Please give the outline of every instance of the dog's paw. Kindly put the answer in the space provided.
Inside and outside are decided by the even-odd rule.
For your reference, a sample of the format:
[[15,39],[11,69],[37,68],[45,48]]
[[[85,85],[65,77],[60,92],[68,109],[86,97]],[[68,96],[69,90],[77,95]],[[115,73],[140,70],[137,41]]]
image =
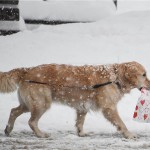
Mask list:
[[126,139],[137,139],[138,137],[136,134],[128,131],[123,134]]
[[9,136],[11,131],[11,130],[8,125],[7,125],[4,131],[6,136]]
[[50,136],[46,133],[41,133],[36,135],[38,136],[36,137],[41,138],[48,138]]
[[79,137],[83,137],[87,136],[87,134],[83,132],[79,132],[78,135]]

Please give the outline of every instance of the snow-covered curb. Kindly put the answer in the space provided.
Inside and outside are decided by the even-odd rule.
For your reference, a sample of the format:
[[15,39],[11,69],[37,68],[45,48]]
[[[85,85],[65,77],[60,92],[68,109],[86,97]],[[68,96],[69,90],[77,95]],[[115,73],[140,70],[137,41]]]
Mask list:
[[107,17],[114,14],[116,11],[115,5],[114,4],[112,0],[88,1],[72,1],[74,0],[67,1],[61,0],[63,1],[54,1],[54,0],[46,2],[44,1],[26,1],[22,0],[21,2],[20,0],[20,8],[21,14],[24,19],[35,19],[54,20],[58,20],[77,21],[96,21],[101,19],[102,18]]

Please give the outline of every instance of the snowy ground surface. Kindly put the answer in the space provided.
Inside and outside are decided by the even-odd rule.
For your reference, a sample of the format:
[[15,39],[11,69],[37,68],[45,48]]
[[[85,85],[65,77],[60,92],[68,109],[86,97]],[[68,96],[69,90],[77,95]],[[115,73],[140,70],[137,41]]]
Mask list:
[[[24,67],[33,66],[46,63],[60,63],[80,65],[83,64],[99,64],[118,63],[135,60],[141,63],[146,67],[149,78],[150,74],[150,11],[145,11],[141,12],[130,12],[105,19],[95,23],[79,24],[72,24],[57,26],[39,26],[31,30],[27,30],[10,36],[0,37],[0,71],[7,71],[17,67]],[[35,137],[28,125],[29,114],[24,114],[17,119],[15,125],[14,129],[10,137],[5,137],[3,130],[5,129],[11,108],[16,107],[18,104],[16,93],[8,94],[6,95],[0,94],[0,149],[10,150],[11,149],[48,150],[101,150],[105,149],[114,150],[124,150],[137,149],[139,150],[150,149],[150,124],[139,123],[132,120],[133,113],[140,93],[137,89],[132,91],[130,95],[126,95],[119,104],[118,107],[120,115],[130,131],[137,133],[140,137],[136,140],[127,140],[122,137],[110,123],[105,120],[100,112],[95,114],[94,112],[89,113],[86,119],[84,127],[85,131],[90,135],[83,138],[77,137],[74,126],[75,122],[75,114],[74,110],[68,107],[59,105],[52,105],[52,107],[41,119],[39,123],[40,129],[46,132],[51,136],[47,139],[40,139]]]

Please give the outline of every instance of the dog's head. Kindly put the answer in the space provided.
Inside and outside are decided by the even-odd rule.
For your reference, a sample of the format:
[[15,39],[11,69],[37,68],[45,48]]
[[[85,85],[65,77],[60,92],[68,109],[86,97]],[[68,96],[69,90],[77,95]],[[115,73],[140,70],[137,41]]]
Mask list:
[[150,80],[148,80],[147,76],[146,71],[142,65],[136,62],[130,62],[128,63],[123,63],[119,65],[118,72],[118,81],[120,81],[120,83],[124,89],[124,90],[128,92],[132,89],[135,88],[139,88],[137,89],[141,90],[141,88],[146,87],[144,88],[150,89]]

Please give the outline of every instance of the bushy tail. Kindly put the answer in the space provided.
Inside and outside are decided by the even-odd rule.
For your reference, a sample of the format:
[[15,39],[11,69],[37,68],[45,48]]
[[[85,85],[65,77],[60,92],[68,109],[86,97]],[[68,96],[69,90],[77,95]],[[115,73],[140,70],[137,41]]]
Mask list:
[[26,69],[22,68],[18,69],[15,69],[8,72],[0,72],[0,92],[3,93],[7,93],[14,92],[17,88],[17,84],[18,86],[19,82],[26,72]]

